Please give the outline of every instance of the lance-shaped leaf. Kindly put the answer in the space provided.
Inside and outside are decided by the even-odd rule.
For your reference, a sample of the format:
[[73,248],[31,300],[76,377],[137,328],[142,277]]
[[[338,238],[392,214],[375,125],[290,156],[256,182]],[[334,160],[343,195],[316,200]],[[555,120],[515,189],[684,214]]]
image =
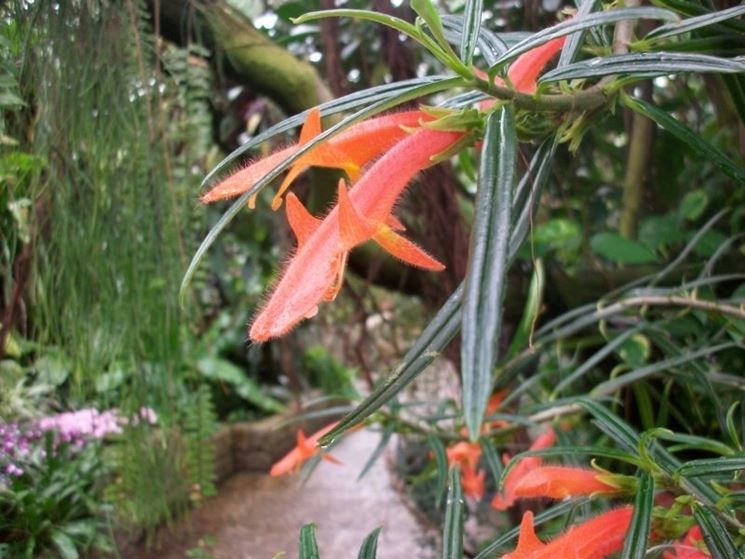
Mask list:
[[634,503],[634,511],[626,538],[623,550],[621,555],[621,559],[644,559],[647,551],[647,543],[650,531],[652,511],[654,504],[654,480],[647,472],[641,472]]
[[482,419],[491,390],[493,373],[497,357],[497,349],[502,319],[502,307],[506,281],[510,232],[513,185],[517,146],[517,139],[512,108],[504,106],[490,115],[487,121],[482,153],[482,158],[469,262],[466,278],[466,295],[463,314],[461,359],[463,379],[463,401],[464,415],[471,439],[475,441],[479,436]]
[[627,107],[653,120],[668,132],[687,145],[705,159],[713,163],[729,176],[737,181],[745,183],[745,169],[731,160],[718,148],[705,139],[702,135],[696,133],[666,112],[643,100],[631,96],[623,95],[622,101]]
[[731,473],[745,470],[745,455],[741,454],[737,456],[713,458],[714,459],[701,459],[689,461],[683,464],[677,471],[678,474],[685,476],[713,476],[719,474]]
[[320,556],[315,535],[315,524],[306,524],[301,529],[299,541],[299,559],[320,559]]
[[635,77],[648,77],[685,72],[700,73],[740,73],[745,72],[745,63],[738,58],[731,59],[693,53],[669,52],[647,52],[605,57],[599,57],[571,64],[548,72],[538,80],[542,83],[572,79],[598,77],[619,74],[629,74]]
[[706,545],[714,559],[741,559],[745,558],[745,553],[742,549],[738,549],[728,532],[712,510],[698,504],[694,504],[693,507],[694,518],[701,529],[703,533]]
[[437,474],[436,487],[436,502],[439,504],[447,486],[448,470],[448,464],[446,450],[443,443],[439,438],[432,434],[428,434],[427,440],[432,450],[434,455]]
[[472,63],[474,52],[478,41],[481,24],[481,19],[483,7],[483,0],[468,0],[465,9],[463,30],[460,45],[460,54],[462,62],[468,66]]
[[443,530],[443,559],[463,559],[463,529],[465,504],[461,486],[460,474],[460,470],[457,466],[450,469],[449,478],[449,486],[446,504],[445,516]]
[[[500,54],[507,50],[508,46],[498,35],[485,27],[481,26],[478,34],[476,38],[476,46],[479,50],[481,55],[488,66],[492,65]],[[457,15],[443,15],[442,18],[443,27],[446,39],[451,43],[460,45],[461,39],[464,32],[464,17]]]
[[362,545],[358,555],[358,559],[376,559],[378,538],[382,528],[379,527],[374,530],[367,536]]
[[[444,304],[388,378],[381,384],[357,407],[340,421],[336,428],[318,442],[323,446],[330,444],[339,434],[363,421],[388,402],[431,364],[436,359],[459,330],[461,323],[461,306],[464,289],[463,282]],[[556,146],[556,138],[550,138],[541,145],[531,163],[529,174],[534,177],[532,190],[520,212],[520,216],[514,226],[510,241],[508,258],[510,262],[514,259],[527,234],[531,220],[541,196],[541,192],[549,177]]]
[[667,24],[660,26],[648,33],[645,39],[654,38],[659,39],[685,33],[731,19],[739,16],[745,14],[745,3],[741,5],[691,18],[685,19],[679,22]]
[[655,19],[673,21],[680,19],[673,11],[651,7],[638,7],[636,8],[624,8],[580,15],[545,29],[526,38],[513,46],[501,55],[489,71],[516,57],[553,39],[590,28],[629,19]]
[[[571,34],[567,39],[564,45],[559,59],[557,63],[557,67],[565,66],[573,62],[578,53],[586,31],[582,30]],[[577,12],[577,17],[581,19],[585,17],[593,11],[597,0],[582,0]]]

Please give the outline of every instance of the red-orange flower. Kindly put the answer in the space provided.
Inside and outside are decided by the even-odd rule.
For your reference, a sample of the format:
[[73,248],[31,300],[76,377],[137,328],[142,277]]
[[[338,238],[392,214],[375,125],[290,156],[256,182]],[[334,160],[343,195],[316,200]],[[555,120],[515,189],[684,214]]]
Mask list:
[[[519,481],[525,477],[528,473],[542,464],[542,459],[539,457],[525,457],[518,462],[507,474],[504,483],[503,493],[497,493],[491,502],[491,506],[498,510],[505,510],[513,505],[517,497],[515,493],[515,488]],[[551,447],[555,443],[556,435],[553,429],[549,428],[537,438],[531,446],[529,450],[537,450]],[[509,462],[510,457],[506,454],[503,458],[505,463]]]
[[518,545],[513,552],[503,555],[502,559],[602,559],[622,549],[633,512],[632,506],[625,506],[607,512],[578,525],[572,527],[567,531],[548,543],[544,543],[534,534],[533,513],[529,511],[524,514],[521,524]]
[[285,270],[272,295],[255,320],[249,331],[250,338],[255,341],[264,341],[284,334],[305,318],[314,315],[320,302],[333,300],[341,287],[348,254],[351,249],[369,240],[373,240],[392,255],[409,264],[430,270],[439,271],[445,267],[421,249],[395,231],[400,225],[391,213],[397,200],[412,178],[422,169],[432,164],[432,157],[450,148],[463,137],[462,133],[419,129],[397,144],[372,166],[348,192],[345,182],[340,180],[337,206],[322,220],[313,217],[292,193],[287,198],[287,215],[290,225],[298,238],[298,248]]
[[[363,166],[386,151],[396,143],[407,136],[406,128],[418,127],[423,122],[433,118],[420,110],[389,114],[368,120],[352,126],[326,141],[321,143],[299,158],[290,168],[272,202],[273,209],[277,209],[281,204],[281,197],[290,184],[298,175],[311,166],[343,169],[353,181],[357,179]],[[237,196],[247,191],[271,171],[321,132],[320,110],[316,107],[310,110],[301,131],[298,143],[283,149],[252,163],[221,181],[202,196],[201,201],[207,203]]]
[[705,547],[704,540],[700,527],[695,524],[687,533],[683,540],[674,542],[672,551],[667,551],[663,553],[662,559],[710,559],[710,555],[704,551]]
[[[310,437],[306,437],[302,430],[298,430],[296,435],[297,443],[293,449],[281,459],[273,465],[270,471],[270,476],[279,476],[288,474],[298,472],[303,463],[320,452],[320,448],[316,445],[319,439],[334,428],[338,422],[334,422],[313,433]],[[324,454],[322,458],[335,464],[341,463],[329,454]]]
[[537,497],[545,497],[557,499],[573,496],[591,495],[597,493],[609,494],[618,492],[619,489],[600,480],[598,472],[591,469],[573,467],[553,466],[542,466],[527,472],[514,486],[513,492],[516,497],[524,498]]

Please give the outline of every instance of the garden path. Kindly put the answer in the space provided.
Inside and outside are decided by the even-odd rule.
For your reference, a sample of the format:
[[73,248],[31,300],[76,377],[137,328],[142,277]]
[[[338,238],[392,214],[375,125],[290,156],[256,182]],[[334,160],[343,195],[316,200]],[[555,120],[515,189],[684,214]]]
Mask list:
[[244,473],[233,476],[220,487],[219,494],[191,513],[190,518],[165,537],[159,549],[148,552],[141,559],[184,559],[187,551],[198,547],[200,539],[207,535],[214,537],[214,544],[203,549],[212,553],[198,556],[219,559],[270,559],[281,551],[287,552],[283,559],[297,558],[297,544],[300,527],[309,522],[316,523],[320,554],[323,559],[354,559],[366,535],[376,527],[383,526],[378,543],[378,559],[430,559],[435,557],[436,532],[423,526],[408,507],[405,499],[394,487],[395,477],[391,474],[384,458],[379,459],[362,480],[357,481],[358,476],[379,441],[379,434],[364,430],[348,435],[333,451],[333,455],[344,463],[340,466],[322,461],[304,486],[298,476],[275,478],[260,474]]

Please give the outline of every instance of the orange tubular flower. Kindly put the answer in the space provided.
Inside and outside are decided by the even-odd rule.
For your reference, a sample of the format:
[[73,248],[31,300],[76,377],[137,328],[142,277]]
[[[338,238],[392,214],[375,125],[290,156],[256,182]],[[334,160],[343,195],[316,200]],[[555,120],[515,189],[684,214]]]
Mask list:
[[[298,472],[303,463],[320,452],[320,448],[316,445],[319,439],[334,428],[338,421],[326,426],[313,434],[307,438],[301,429],[297,431],[297,443],[295,448],[273,465],[270,471],[270,476],[280,476]],[[329,454],[324,454],[322,458],[333,463],[340,464],[340,462]]]
[[690,529],[682,541],[678,541],[673,544],[673,550],[664,552],[661,559],[710,559],[711,556],[703,550],[705,546],[703,536],[700,528],[696,525]]
[[[293,163],[273,200],[272,207],[276,210],[281,204],[283,194],[297,176],[311,166],[343,169],[353,181],[358,178],[361,167],[380,155],[408,135],[404,128],[418,127],[422,121],[432,120],[432,117],[421,111],[398,112],[359,123],[341,132],[336,136],[312,149]],[[237,196],[247,191],[272,170],[321,132],[320,110],[316,107],[309,112],[300,134],[298,143],[274,153],[249,165],[220,182],[202,196],[201,201],[207,203]],[[253,198],[249,204],[253,208]]]
[[[542,465],[542,459],[539,457],[526,457],[521,460],[508,472],[504,482],[503,492],[500,494],[496,494],[491,502],[491,506],[498,510],[505,510],[513,505],[518,496],[515,493],[515,487],[529,472]],[[553,429],[549,428],[534,441],[529,450],[537,450],[551,447],[555,443],[556,435]],[[506,455],[502,458],[505,463],[509,462],[510,457]]]
[[333,301],[341,286],[348,253],[354,247],[369,240],[374,240],[388,252],[406,263],[433,271],[441,271],[445,267],[420,248],[394,231],[400,228],[400,223],[391,213],[395,203],[412,178],[420,171],[432,163],[432,157],[447,150],[463,137],[462,133],[420,129],[402,140],[372,166],[349,192],[343,180],[339,184],[337,206],[322,220],[312,217],[293,194],[288,195],[286,208],[288,220],[298,239],[297,251],[285,270],[271,297],[255,320],[249,331],[250,338],[255,341],[264,341],[284,334],[305,318],[315,315],[320,301]]
[[446,452],[449,466],[457,464],[461,467],[461,482],[464,494],[475,499],[482,499],[485,493],[485,471],[479,471],[478,468],[482,451],[479,443],[459,442],[447,449]]
[[503,555],[502,559],[602,559],[622,549],[633,512],[633,507],[625,506],[605,513],[572,528],[547,544],[543,543],[536,535],[534,529],[532,512],[526,512],[523,517],[517,547],[513,552]]
[[598,478],[599,474],[594,470],[583,468],[555,466],[544,466],[533,469],[524,475],[515,485],[513,490],[516,497],[546,497],[556,499],[562,499],[566,497],[589,495],[597,493],[610,494],[618,492],[617,488],[602,481]]

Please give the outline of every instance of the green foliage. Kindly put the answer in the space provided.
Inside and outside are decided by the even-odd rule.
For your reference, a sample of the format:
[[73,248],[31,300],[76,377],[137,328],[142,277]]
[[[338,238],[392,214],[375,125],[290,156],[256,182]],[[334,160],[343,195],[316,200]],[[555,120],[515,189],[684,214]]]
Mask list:
[[0,485],[0,557],[10,559],[52,558],[75,559],[95,550],[104,551],[109,549],[105,514],[110,510],[97,499],[106,471],[100,459],[100,449],[96,443],[90,443],[81,449],[66,443],[56,442],[52,433],[47,433],[40,443],[32,448],[22,464],[23,474],[9,477],[8,485]]
[[215,481],[215,454],[214,443],[209,439],[217,430],[218,426],[209,388],[206,384],[200,384],[194,393],[192,402],[184,408],[183,432],[189,484],[191,488],[192,501],[216,494]]
[[324,346],[316,345],[306,349],[303,358],[303,370],[312,386],[318,387],[327,395],[353,399],[359,396],[354,386],[355,370],[346,367],[332,356]]

